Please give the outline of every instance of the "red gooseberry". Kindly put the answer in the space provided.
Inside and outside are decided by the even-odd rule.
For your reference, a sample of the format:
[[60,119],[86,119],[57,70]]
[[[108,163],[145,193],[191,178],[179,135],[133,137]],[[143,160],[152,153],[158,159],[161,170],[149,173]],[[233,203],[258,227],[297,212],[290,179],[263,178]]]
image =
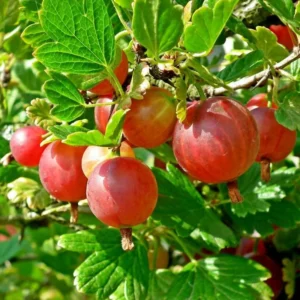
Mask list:
[[142,100],[133,100],[129,111],[126,115],[123,130],[126,139],[133,145],[138,147],[151,148],[159,146],[168,140],[172,135],[176,121],[176,108],[173,96],[168,90],[157,87],[152,87],[147,90]]
[[[103,161],[117,156],[117,154],[113,152],[111,148],[105,147],[94,146],[91,146],[87,147],[82,157],[82,169],[86,177],[88,178],[96,166]],[[131,157],[135,158],[135,155],[133,150],[130,146],[126,141],[121,142],[120,151],[120,156],[125,157]]]
[[188,174],[197,179],[206,183],[218,183],[227,182],[230,197],[233,203],[242,201],[242,197],[239,192],[236,179],[245,172],[253,163],[258,152],[259,146],[259,138],[256,124],[248,109],[236,101],[226,97],[213,97],[202,103],[194,102],[187,110],[187,116],[183,123],[177,122],[174,132],[173,139],[173,148],[175,156],[179,164]]
[[261,163],[261,176],[264,181],[270,181],[270,162],[278,162],[286,158],[288,154],[292,151],[295,145],[296,141],[296,131],[289,130],[289,129],[278,123],[275,117],[275,109],[271,108],[263,107],[259,107],[250,111],[255,120],[257,124],[258,129],[260,138],[260,146],[259,151],[255,160]]
[[61,201],[71,202],[71,206],[73,214],[72,221],[76,222],[77,216],[77,206],[79,201],[86,198],[86,191],[87,179],[82,170],[81,165],[82,157],[86,147],[77,147],[66,145],[59,141],[55,141],[47,146],[41,158],[39,166],[39,173],[41,181],[44,187],[52,196]]
[[[263,93],[261,93],[254,96],[250,99],[246,105],[246,107],[250,110],[251,110],[258,107],[268,107],[268,103],[267,94]],[[279,107],[273,102],[272,101],[271,106],[272,108],[276,109]]]
[[272,25],[268,28],[277,36],[277,41],[288,49],[288,50],[292,50],[294,45],[295,43],[296,45],[296,37],[294,33],[290,30],[288,26],[280,25]]
[[254,253],[257,254],[262,255],[266,254],[266,248],[263,240],[262,239],[246,238],[242,238],[238,247],[236,251],[237,256],[238,255],[247,257],[253,255]]
[[90,208],[94,215],[101,221],[107,225],[112,226],[117,228],[121,228],[122,240],[122,245],[124,250],[131,250],[133,246],[131,239],[131,227],[143,223],[152,213],[156,205],[158,194],[158,189],[156,180],[150,169],[141,162],[136,159],[128,157],[117,157],[101,162],[94,170],[88,179],[87,190],[87,197]]
[[[89,90],[92,92],[100,96],[104,96],[109,95],[114,93],[114,89],[112,85],[108,79],[105,79]],[[121,84],[123,84],[128,74],[128,60],[126,55],[122,50],[122,55],[120,64],[117,67],[114,71],[115,74]]]
[[[102,134],[105,134],[107,124],[110,118],[114,111],[115,111],[113,106],[109,105],[105,106],[99,106],[95,107],[94,114],[95,122],[98,129]],[[112,97],[110,96],[106,96],[108,97],[104,97],[97,100],[97,103],[107,103],[112,102]]]
[[40,127],[36,126],[27,126],[17,130],[12,136],[10,142],[10,146],[13,156],[18,163],[24,166],[30,167],[34,167],[38,165],[42,154],[46,147],[47,146],[40,146],[42,140],[42,135],[48,133]]

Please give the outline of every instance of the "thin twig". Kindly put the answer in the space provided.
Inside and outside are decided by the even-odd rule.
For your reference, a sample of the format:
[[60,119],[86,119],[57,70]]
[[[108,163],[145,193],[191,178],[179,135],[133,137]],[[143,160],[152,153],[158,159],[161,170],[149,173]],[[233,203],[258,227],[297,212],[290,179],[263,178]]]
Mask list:
[[[254,85],[262,79],[264,78],[267,79],[271,74],[271,69],[267,69],[251,76],[246,77],[234,82],[231,83],[227,85],[234,90],[248,88]],[[294,61],[300,58],[300,48],[296,47],[292,53],[287,57],[273,66],[276,71],[282,69],[283,69]],[[225,88],[221,87],[213,89],[213,95],[220,95],[224,94],[227,90]],[[211,87],[206,87],[206,90],[211,90]]]

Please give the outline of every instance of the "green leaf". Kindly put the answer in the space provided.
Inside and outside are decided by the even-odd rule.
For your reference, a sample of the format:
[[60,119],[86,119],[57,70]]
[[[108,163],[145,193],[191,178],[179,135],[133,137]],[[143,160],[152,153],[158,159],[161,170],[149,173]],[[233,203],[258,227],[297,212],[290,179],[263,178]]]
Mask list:
[[19,243],[18,236],[17,234],[10,239],[9,240],[0,242],[0,265],[1,265],[6,261],[12,258],[19,252],[22,247],[23,246]]
[[29,105],[26,109],[27,116],[34,122],[34,124],[44,128],[48,128],[47,127],[55,124],[56,123],[55,119],[51,116],[50,111],[51,111],[51,107],[47,100],[43,99],[35,99],[30,102],[30,107]]
[[132,5],[133,0],[114,0],[116,3],[122,7],[129,9],[131,8],[131,3]]
[[111,140],[112,141],[116,144],[118,144],[120,141],[122,136],[122,132],[123,126],[125,120],[126,114],[129,111],[127,110],[119,110],[113,114],[111,118],[110,118],[106,128],[105,135],[106,138]]
[[280,44],[277,43],[277,38],[275,34],[267,28],[261,26],[257,26],[255,30],[250,29],[250,30],[252,34],[256,39],[256,45],[259,50],[263,51],[265,57],[270,60],[275,61],[279,61],[283,59],[288,56],[289,53],[285,47]]
[[84,132],[76,132],[69,135],[68,136],[64,141],[63,139],[63,143],[73,146],[93,146],[110,147],[117,146],[115,142],[107,138],[98,130],[90,130],[92,131]]
[[197,227],[201,228],[199,234],[206,243],[217,249],[221,249],[227,246],[232,245],[236,242],[233,232],[224,224],[220,220],[212,210],[205,208],[204,201],[189,179],[185,176],[176,168],[170,164],[167,166],[168,172],[154,168],[153,171],[157,181],[159,190],[159,200],[152,216],[154,219],[158,220],[164,225],[175,228],[178,234],[182,236],[187,236]]
[[68,78],[61,74],[51,72],[50,74],[53,79],[46,82],[44,86],[44,89],[48,98],[52,103],[57,105],[51,110],[52,114],[61,120],[66,121],[71,121],[81,116],[84,112],[85,108],[85,104],[84,100],[82,96],[71,81]]
[[177,161],[174,155],[173,150],[171,146],[165,143],[155,148],[147,149],[147,150],[152,153],[158,158],[164,162],[168,163],[168,162],[176,164],[177,162]]
[[2,184],[6,184],[11,182],[15,180],[19,177],[23,177],[32,179],[38,182],[40,182],[39,175],[37,171],[37,170],[30,168],[22,167],[15,163],[12,163],[7,166],[3,167],[4,166],[0,165],[0,183]]
[[165,297],[172,285],[176,275],[171,271],[167,269],[159,269],[150,274],[150,281],[148,295],[147,300],[150,300],[165,299]]
[[88,131],[86,128],[78,126],[64,125],[56,125],[48,128],[48,129],[53,135],[59,139],[63,140],[67,139],[68,135],[69,135],[76,132],[86,132]]
[[182,18],[183,14],[183,8],[179,5],[173,5],[171,0],[134,0],[134,6],[132,26],[134,35],[138,42],[146,48],[148,56],[158,59],[160,54],[170,50],[177,45],[183,30],[183,22]]
[[44,43],[49,42],[51,41],[49,37],[45,32],[39,23],[34,23],[36,24],[32,24],[27,27],[26,27],[21,36],[25,43],[26,43],[34,47],[36,47],[41,45]]
[[[254,214],[258,212],[268,212],[271,205],[268,201],[272,201],[279,200],[285,197],[285,194],[282,190],[278,184],[262,184],[260,180],[260,166],[258,163],[254,163],[248,171],[239,177],[238,181],[239,189],[241,193],[244,198],[243,202],[237,205],[231,204],[231,209],[233,213],[240,217],[244,217],[248,214]],[[227,191],[225,184],[223,188]]]
[[199,63],[199,62],[194,59],[189,61],[188,65],[195,69],[198,73],[200,78],[209,84],[215,87],[221,86],[229,90],[231,90],[229,86],[228,87],[224,81],[213,74],[205,67]]
[[264,280],[270,276],[269,272],[263,267],[254,261],[240,257],[234,256],[217,256],[200,260],[196,263],[190,263],[184,267],[182,271],[177,276],[167,296],[167,299],[201,299],[218,300],[229,299],[233,300],[248,299],[256,300],[255,299],[249,286],[254,283],[258,283]]
[[251,71],[263,65],[264,61],[264,56],[262,51],[258,50],[245,55],[245,56],[235,61],[229,65],[224,69],[217,74],[217,77],[227,82],[233,81],[237,79],[245,76]]
[[290,24],[291,26],[295,27],[299,26],[299,22],[298,24],[296,20],[294,20],[294,15],[295,11],[294,4],[292,0],[275,0],[277,1],[269,0],[259,0],[259,1],[264,3],[269,10],[280,18],[283,22],[284,23]]
[[149,273],[146,249],[135,241],[135,247],[133,251],[125,252],[122,250],[120,242],[120,235],[118,231],[114,229],[103,229],[95,231],[85,231],[74,234],[69,234],[61,236],[59,240],[59,246],[71,251],[93,253],[74,271],[75,279],[75,284],[79,292],[90,294],[97,294],[98,299],[104,299],[108,297],[117,290],[120,285],[124,282],[124,289],[123,293],[127,299],[144,299],[148,286]]
[[15,25],[18,19],[19,13],[19,4],[18,0],[1,0],[0,11],[0,32],[7,32],[11,26]]
[[297,81],[300,81],[300,60],[298,59],[296,60],[295,61],[291,63],[290,67],[291,69],[291,73]]
[[10,152],[10,148],[9,141],[4,138],[0,135],[0,159],[5,155]]
[[179,121],[182,122],[185,120],[186,116],[186,108],[187,90],[187,86],[183,78],[180,78],[176,80],[175,88],[176,86],[176,98],[178,102],[177,106],[176,107],[176,114]]
[[291,229],[281,229],[277,230],[273,239],[273,242],[277,250],[277,251],[281,252],[284,251],[288,251],[298,246],[300,242],[300,227],[298,224],[298,227]]
[[298,92],[289,92],[284,98],[284,99],[279,108],[275,113],[276,120],[281,124],[291,130],[293,130],[300,129],[300,105],[299,101],[300,93]]
[[235,215],[228,209],[227,212],[231,217],[235,225],[238,230],[248,232],[246,233],[251,234],[256,230],[262,237],[266,237],[274,232],[273,225],[276,225],[283,228],[291,228],[295,227],[300,220],[300,209],[294,204],[285,200],[280,201],[282,202],[272,202],[268,212],[257,212],[255,215],[249,214],[245,217],[238,217]]
[[129,97],[130,97],[134,99],[143,99],[143,95],[142,95],[146,90],[150,88],[150,83],[146,77],[142,74],[144,65],[141,63],[134,68],[130,85],[130,88],[128,93]]
[[110,19],[105,5],[103,0],[93,0],[79,1],[67,0],[63,1],[59,0],[44,0],[40,14],[40,22],[44,30],[53,41],[42,45],[36,50],[35,55],[39,60],[49,68],[58,72],[67,72],[75,74],[90,74],[100,72],[113,62],[115,55],[115,48],[114,33]]
[[238,34],[239,34],[249,41],[251,44],[255,44],[256,43],[256,39],[254,37],[251,33],[247,26],[243,23],[243,21],[233,15],[232,15],[227,22],[226,26],[232,31]]
[[38,22],[39,18],[38,15],[38,11],[40,10],[42,3],[43,0],[20,0],[22,16],[23,14],[24,18],[24,19],[29,20],[33,22]]
[[293,261],[287,258],[285,258],[282,260],[283,268],[282,267],[283,275],[283,280],[286,284],[285,287],[285,293],[287,294],[288,298],[289,299],[293,299],[294,293],[295,295],[296,280],[297,276],[296,275],[297,269],[295,260]]
[[232,13],[235,6],[239,0],[221,0],[214,3],[213,9],[209,7],[203,6],[194,12],[192,19],[192,24],[187,26],[184,33],[184,44],[187,50],[191,52],[204,53],[208,54],[210,52],[222,31]]

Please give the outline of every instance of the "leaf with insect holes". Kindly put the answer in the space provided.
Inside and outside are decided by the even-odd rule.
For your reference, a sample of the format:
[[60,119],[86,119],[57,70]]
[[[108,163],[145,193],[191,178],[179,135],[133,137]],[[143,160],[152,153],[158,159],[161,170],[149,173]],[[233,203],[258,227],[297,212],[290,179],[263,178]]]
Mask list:
[[71,234],[66,234],[60,237],[58,245],[67,250],[82,253],[88,253],[92,254],[74,271],[75,280],[75,284],[78,291],[90,294],[97,294],[97,299],[106,299],[111,295],[124,283],[123,295],[126,295],[126,299],[145,299],[148,287],[149,272],[146,248],[137,241],[134,241],[135,247],[132,251],[124,252],[121,247],[120,240],[120,234],[117,230],[105,228],[106,229],[83,231]]
[[238,2],[238,0],[221,0],[213,2],[213,6],[203,6],[194,12],[192,19],[192,24],[188,25],[185,29],[184,36],[184,45],[188,51],[196,53],[209,53],[213,47],[232,13],[235,6]]
[[134,3],[132,26],[134,35],[138,42],[147,49],[148,56],[158,59],[160,54],[170,50],[178,43],[183,30],[183,10],[182,6],[173,4],[171,0],[136,0]]
[[46,82],[44,86],[44,89],[48,98],[56,106],[51,110],[51,114],[63,121],[71,121],[79,117],[84,113],[85,109],[85,102],[82,96],[72,82],[65,76],[57,73],[51,72],[50,75],[52,79]]
[[113,62],[115,55],[115,47],[114,32],[110,18],[107,11],[107,8],[103,0],[88,0],[84,1],[64,0],[44,0],[42,6],[39,16],[41,25],[45,32],[52,40],[52,42],[46,43],[39,47],[35,52],[35,57],[50,69],[59,72],[67,72],[75,74],[90,74],[97,73],[102,71]]

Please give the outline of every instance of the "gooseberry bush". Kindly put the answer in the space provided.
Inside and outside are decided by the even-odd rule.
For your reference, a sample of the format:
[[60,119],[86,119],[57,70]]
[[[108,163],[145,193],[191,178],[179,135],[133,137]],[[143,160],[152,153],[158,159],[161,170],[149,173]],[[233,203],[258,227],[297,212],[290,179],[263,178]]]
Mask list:
[[1,0],[0,9],[0,299],[78,299],[179,300],[299,299],[300,243],[300,144],[298,131],[300,127],[300,3],[289,0],[106,0]]

